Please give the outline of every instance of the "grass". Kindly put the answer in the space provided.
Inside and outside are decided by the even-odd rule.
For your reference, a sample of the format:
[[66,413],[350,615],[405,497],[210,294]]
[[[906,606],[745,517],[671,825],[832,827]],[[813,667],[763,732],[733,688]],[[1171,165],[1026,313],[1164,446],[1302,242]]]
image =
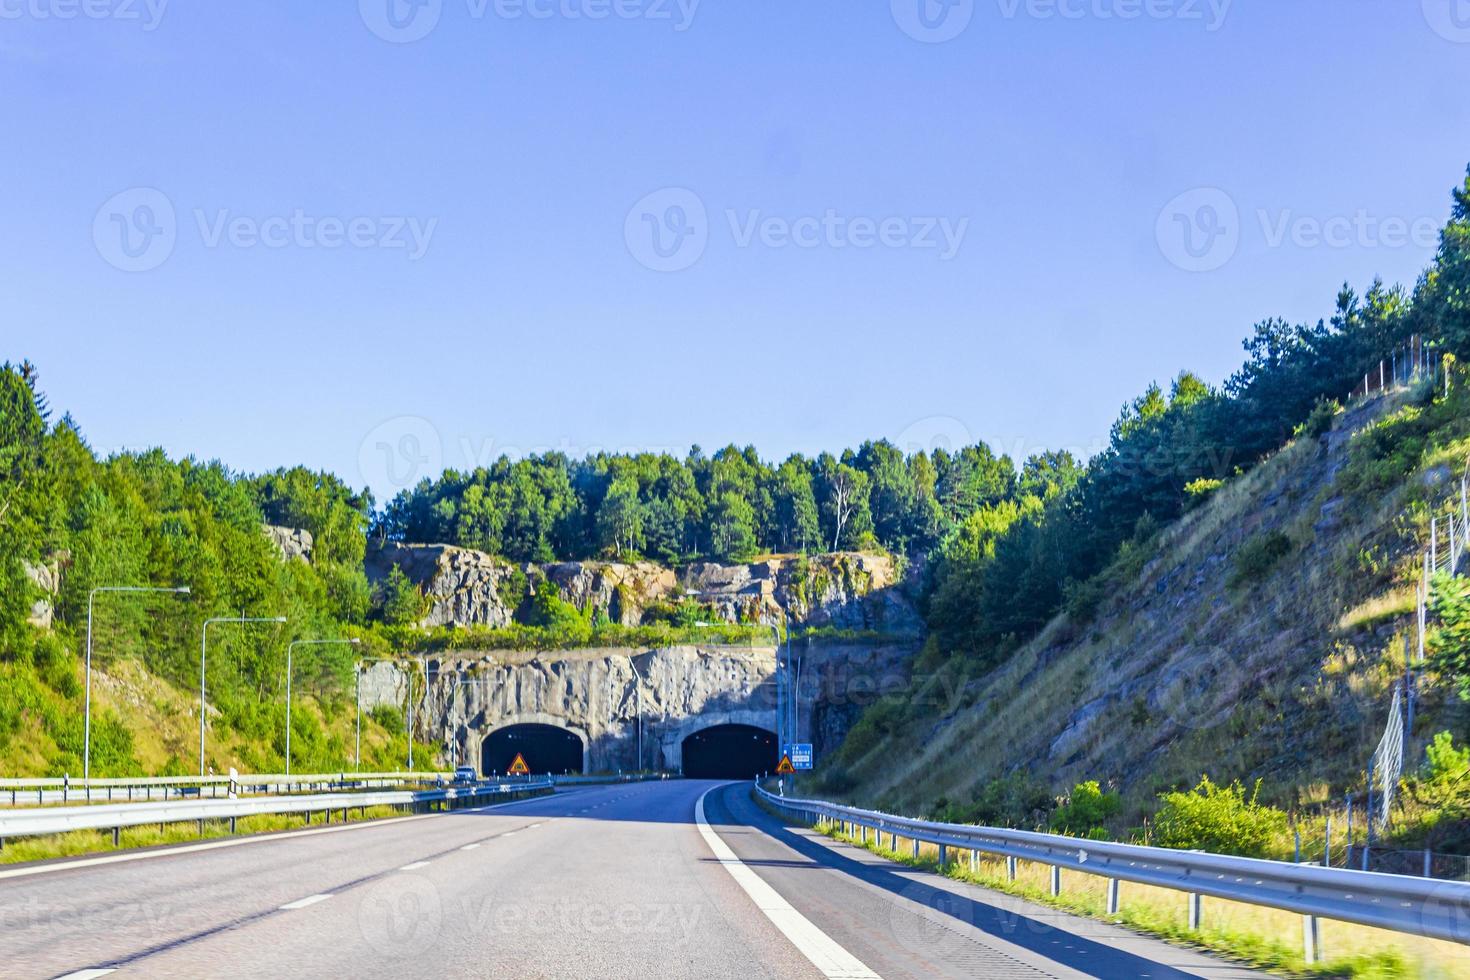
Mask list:
[[[1015,881],[1008,880],[1004,858],[981,856],[971,872],[967,851],[964,857],[941,871],[945,876],[1083,916],[1107,921],[1178,944],[1228,957],[1283,976],[1302,977],[1345,977],[1373,980],[1410,977],[1425,980],[1470,976],[1470,947],[1331,920],[1320,920],[1320,932],[1324,961],[1310,966],[1302,959],[1302,916],[1284,911],[1209,898],[1204,900],[1201,929],[1189,929],[1186,893],[1157,887],[1123,882],[1118,915],[1106,915],[1106,878],[1069,871],[1063,873],[1061,896],[1050,896],[1050,867],[1020,860]],[[816,829],[832,839],[859,846],[896,863],[940,874],[937,845],[920,844],[920,858],[912,857],[912,842],[901,837],[898,851],[843,833],[833,824],[822,824]]]
[[[140,826],[120,829],[118,845],[114,846],[112,832],[90,830],[6,841],[0,852],[0,864],[12,864],[157,846],[299,829],[313,821],[318,824],[325,822],[322,815],[284,814],[246,817],[238,819],[236,833],[231,833],[228,821],[205,821],[202,834],[195,823]],[[378,806],[356,811],[348,810],[348,823],[357,823],[404,815],[392,806]],[[342,822],[338,813],[335,823]]]

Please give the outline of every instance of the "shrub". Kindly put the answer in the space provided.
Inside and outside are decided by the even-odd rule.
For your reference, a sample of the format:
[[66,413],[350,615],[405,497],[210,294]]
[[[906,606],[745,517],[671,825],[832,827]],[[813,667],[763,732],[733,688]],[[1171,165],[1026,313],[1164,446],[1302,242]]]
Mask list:
[[1051,819],[1052,829],[1060,833],[1097,839],[1106,839],[1106,823],[1117,814],[1121,807],[1121,800],[1117,793],[1103,791],[1098,781],[1085,781],[1075,785],[1067,800],[1053,812]]
[[1153,842],[1160,846],[1179,849],[1198,849],[1217,853],[1251,857],[1265,857],[1273,839],[1286,832],[1288,821],[1286,813],[1258,802],[1260,786],[1259,780],[1248,797],[1238,780],[1227,786],[1216,786],[1206,775],[1192,791],[1161,794],[1162,805],[1155,815]]
[[1271,531],[1250,540],[1240,548],[1235,557],[1234,570],[1230,582],[1231,587],[1260,580],[1293,551],[1294,547],[1289,537],[1280,531]]

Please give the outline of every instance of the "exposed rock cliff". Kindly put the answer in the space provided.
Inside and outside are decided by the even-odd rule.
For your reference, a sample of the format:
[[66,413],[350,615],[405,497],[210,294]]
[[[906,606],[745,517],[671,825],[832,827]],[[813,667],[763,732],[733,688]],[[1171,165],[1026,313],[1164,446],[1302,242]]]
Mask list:
[[263,525],[263,529],[285,560],[299,560],[307,562],[311,561],[314,545],[313,535],[308,530],[270,525]]
[[368,554],[368,573],[375,582],[385,579],[395,564],[423,591],[429,603],[422,626],[509,626],[538,583],[549,580],[565,601],[625,626],[635,626],[687,599],[704,605],[707,616],[731,622],[791,623],[901,634],[918,634],[923,623],[901,587],[891,558],[857,553],[840,553],[801,558],[778,558],[745,565],[695,564],[680,572],[652,563],[575,562],[517,565],[487,554],[454,546],[389,544]]
[[43,629],[50,629],[54,616],[54,598],[60,590],[61,567],[63,558],[59,556],[39,565],[33,565],[28,562],[23,562],[23,569],[26,577],[45,595],[32,603],[31,612],[27,620],[30,624]]

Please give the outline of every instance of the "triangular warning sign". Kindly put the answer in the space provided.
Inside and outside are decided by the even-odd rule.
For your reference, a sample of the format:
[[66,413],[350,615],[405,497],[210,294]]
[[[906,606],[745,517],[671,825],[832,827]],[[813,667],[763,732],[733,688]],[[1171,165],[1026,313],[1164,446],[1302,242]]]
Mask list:
[[794,774],[795,770],[789,755],[783,755],[776,769],[776,774]]
[[508,770],[508,774],[513,775],[529,775],[531,771],[522,754],[517,753]]

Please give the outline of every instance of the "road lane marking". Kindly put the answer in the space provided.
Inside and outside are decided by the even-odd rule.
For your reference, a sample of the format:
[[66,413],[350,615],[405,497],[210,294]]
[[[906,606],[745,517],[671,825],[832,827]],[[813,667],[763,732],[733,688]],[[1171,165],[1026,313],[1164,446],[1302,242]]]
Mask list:
[[332,897],[331,894],[316,894],[302,899],[279,906],[279,910],[295,910],[302,909],[326,900]]
[[478,843],[462,846],[459,850],[466,851],[471,851],[476,849],[482,846]]
[[85,969],[68,974],[58,978],[58,980],[93,980],[110,974],[116,972],[115,968],[98,968],[96,969]]
[[430,862],[426,861],[419,861],[404,866],[399,869],[401,871],[414,871],[429,866]]
[[587,789],[577,789],[548,796],[541,796],[455,811],[382,819],[288,832],[260,834],[155,850],[118,853],[28,867],[0,869],[0,880],[28,877],[65,871],[183,855],[261,843],[384,827],[410,822],[449,817],[459,814],[492,812],[534,803],[542,803],[562,797],[584,793]]
[[719,862],[731,875],[756,905],[801,953],[829,980],[882,980],[879,976],[799,912],[772,887],[741,861],[712,828],[706,819],[705,800],[713,789],[700,796],[695,805],[695,816],[699,832]]

